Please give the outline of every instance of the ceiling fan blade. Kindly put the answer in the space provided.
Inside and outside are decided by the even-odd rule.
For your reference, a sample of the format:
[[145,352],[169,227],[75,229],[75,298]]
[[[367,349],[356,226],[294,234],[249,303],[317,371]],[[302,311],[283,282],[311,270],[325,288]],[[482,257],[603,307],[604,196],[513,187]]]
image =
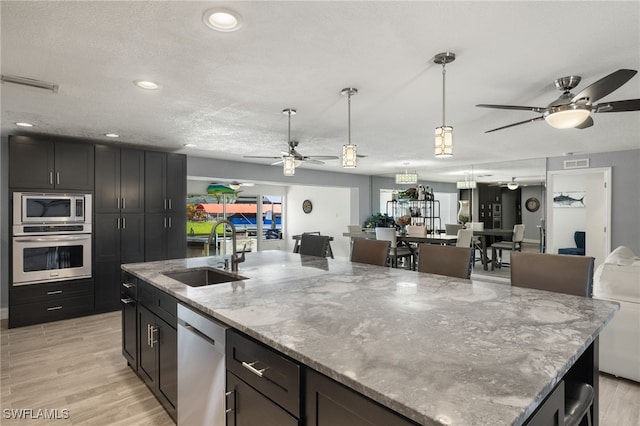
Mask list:
[[590,127],[593,126],[594,122],[591,116],[590,115],[587,119],[577,126],[574,128],[579,129],[585,129]]
[[359,158],[366,158],[367,156],[368,155],[357,154],[356,157]]
[[311,156],[305,156],[305,159],[328,160],[334,160],[339,158],[338,156],[320,155],[313,155]]
[[312,164],[316,164],[320,165],[325,164],[324,162],[319,160],[310,158],[311,157],[306,157],[302,160],[306,163]]
[[279,165],[283,163],[283,161],[281,158],[280,160],[272,163],[269,165]]
[[630,99],[632,100],[613,101],[600,104],[593,106],[592,110],[597,113],[608,112],[615,112],[636,111],[640,110],[640,99]]
[[257,156],[245,155],[244,158],[248,158],[263,159],[279,159],[282,157],[278,156]]
[[477,104],[476,107],[489,108],[501,109],[516,110],[520,110],[531,111],[541,113],[545,112],[546,108],[542,107],[522,106],[503,105],[487,104]]
[[484,133],[488,133],[508,128],[527,123],[533,122],[544,119],[543,115],[535,118],[526,120],[497,128],[486,131]]
[[582,99],[587,99],[589,104],[590,103],[594,102],[613,92],[623,85],[637,73],[637,70],[624,69],[620,69],[606,76],[587,87],[576,95],[571,102],[576,102]]

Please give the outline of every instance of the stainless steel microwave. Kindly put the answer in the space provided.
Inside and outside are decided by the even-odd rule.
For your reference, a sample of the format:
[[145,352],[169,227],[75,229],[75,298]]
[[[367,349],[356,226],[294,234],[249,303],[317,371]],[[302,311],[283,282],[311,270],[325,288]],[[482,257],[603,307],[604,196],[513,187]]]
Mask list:
[[91,218],[92,194],[41,193],[13,192],[13,222],[14,226],[18,225],[39,224],[60,224],[64,223],[77,224],[82,224],[91,223]]

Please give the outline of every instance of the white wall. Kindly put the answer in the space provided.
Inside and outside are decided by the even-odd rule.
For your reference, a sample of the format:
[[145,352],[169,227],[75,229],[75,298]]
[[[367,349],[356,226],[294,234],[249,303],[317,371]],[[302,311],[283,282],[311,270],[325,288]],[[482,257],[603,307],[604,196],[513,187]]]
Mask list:
[[[549,242],[551,245],[547,247],[547,253],[557,253],[558,248],[569,247],[575,247],[574,234],[575,231],[586,231],[586,208],[554,207],[552,202],[550,201],[547,207],[552,210],[550,216],[552,216],[551,227],[548,231],[553,237]],[[578,191],[586,191],[587,187],[584,175],[574,174],[555,174],[552,180],[552,190],[548,195],[551,201],[555,193],[564,193]],[[585,204],[589,202],[585,195]]]
[[[307,232],[319,231],[323,235],[333,236],[334,240],[330,243],[335,258],[349,259],[350,253],[350,239],[341,235],[347,231],[347,225],[351,224],[351,190],[347,188],[304,186],[290,186],[287,192],[285,210],[285,217],[287,234],[285,236],[288,251],[292,251],[294,244],[292,236]],[[305,214],[302,210],[302,202],[307,199],[311,201],[313,206],[311,213]]]

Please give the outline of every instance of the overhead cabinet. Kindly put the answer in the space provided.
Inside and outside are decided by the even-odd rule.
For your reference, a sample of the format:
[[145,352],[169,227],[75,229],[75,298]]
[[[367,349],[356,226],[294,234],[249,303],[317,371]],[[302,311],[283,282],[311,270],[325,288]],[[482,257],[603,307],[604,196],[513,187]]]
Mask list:
[[100,145],[95,146],[95,179],[96,183],[95,198],[95,213],[144,213],[144,151]]
[[10,136],[9,141],[10,168],[9,175],[9,187],[19,189],[94,191],[94,148],[93,144],[24,136]]

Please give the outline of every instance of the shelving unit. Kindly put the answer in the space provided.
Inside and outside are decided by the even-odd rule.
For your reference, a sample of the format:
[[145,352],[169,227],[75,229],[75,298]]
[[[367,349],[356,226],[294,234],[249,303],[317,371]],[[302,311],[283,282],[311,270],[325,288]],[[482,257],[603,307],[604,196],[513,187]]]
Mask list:
[[401,199],[397,200],[388,201],[386,205],[386,213],[397,221],[399,217],[407,215],[411,217],[411,225],[427,225],[429,230],[441,230],[440,205],[439,200],[413,200]]

